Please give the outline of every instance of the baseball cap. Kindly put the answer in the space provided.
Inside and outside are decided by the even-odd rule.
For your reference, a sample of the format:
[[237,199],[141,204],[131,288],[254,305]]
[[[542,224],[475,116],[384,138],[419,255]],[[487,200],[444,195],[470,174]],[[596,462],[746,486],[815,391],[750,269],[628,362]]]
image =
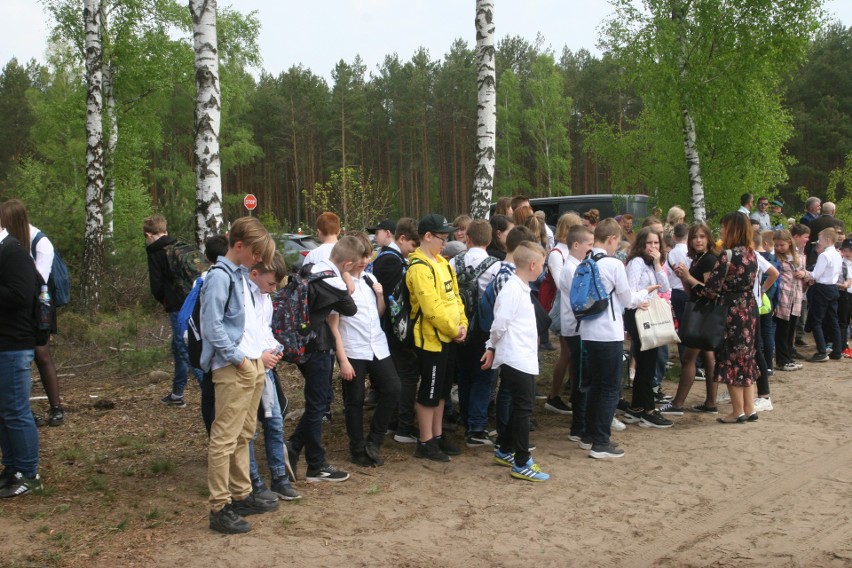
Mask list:
[[427,233],[449,233],[455,229],[455,227],[451,225],[443,215],[433,213],[425,216],[418,222],[418,232],[421,236]]
[[378,230],[387,230],[391,232],[391,233],[395,233],[396,227],[396,222],[391,219],[384,219],[372,227],[368,227],[367,230],[370,233],[374,233]]
[[461,241],[449,241],[443,248],[441,253],[446,259],[451,259],[462,252],[467,250],[465,243]]
[[775,206],[782,207],[784,206],[784,203],[779,200],[776,199],[771,201],[770,204]]
[[852,249],[852,239],[848,238],[842,241],[840,249]]

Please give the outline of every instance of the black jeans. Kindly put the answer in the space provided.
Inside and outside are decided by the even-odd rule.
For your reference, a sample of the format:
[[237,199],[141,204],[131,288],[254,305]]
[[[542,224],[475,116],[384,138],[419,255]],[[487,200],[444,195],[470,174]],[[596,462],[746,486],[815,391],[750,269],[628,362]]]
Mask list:
[[844,350],[848,348],[848,329],[850,321],[850,315],[852,315],[852,299],[847,291],[844,290],[839,293],[838,306],[838,317],[841,336],[841,341],[842,349]]
[[294,451],[298,453],[304,448],[306,461],[309,469],[319,469],[326,463],[325,456],[325,450],[322,444],[322,421],[323,415],[329,407],[332,397],[332,390],[328,378],[333,369],[334,357],[331,351],[318,351],[311,354],[305,363],[299,364],[298,367],[305,380],[304,392],[305,404],[305,410],[289,440]]
[[833,351],[832,355],[839,356],[842,344],[837,309],[839,293],[838,288],[834,285],[816,283],[813,287],[811,310],[812,329],[818,353],[825,353],[827,349],[827,339],[833,343]]
[[400,434],[417,435],[415,408],[415,404],[420,373],[420,369],[416,350],[410,349],[405,349],[391,345],[391,357],[400,381],[400,390],[398,407],[397,430]]
[[636,362],[636,372],[633,384],[633,391],[631,409],[641,409],[647,412],[655,410],[655,400],[653,391],[658,352],[658,348],[641,351],[641,343],[635,319],[636,310],[625,310],[624,319],[627,332],[631,335],[631,342],[634,347],[633,352]]
[[785,320],[775,317],[776,330],[775,353],[777,367],[781,367],[787,364],[793,363],[794,339],[799,317],[791,315],[789,320]]
[[581,377],[580,363],[585,354],[582,354],[582,344],[579,336],[569,336],[564,338],[566,339],[569,347],[569,378],[571,382],[571,394],[572,418],[570,434],[581,438],[585,437],[586,431],[586,416],[587,394],[580,389]]
[[529,429],[535,398],[535,377],[506,365],[501,365],[500,370],[502,383],[511,395],[511,412],[507,428],[497,442],[502,452],[514,452],[516,465],[523,467],[529,459]]
[[586,411],[586,437],[591,439],[593,444],[604,445],[609,443],[611,423],[615,413],[620,393],[623,358],[623,341],[604,342],[592,341],[583,341],[584,355],[582,360],[581,379],[584,388],[588,384]]
[[[686,304],[689,298],[688,294],[684,290],[676,289],[672,289],[671,294],[671,303],[675,317],[679,324],[682,320]],[[680,360],[682,359],[684,351],[686,347],[681,343],[678,343],[677,346]]]
[[755,358],[759,371],[759,376],[756,385],[757,394],[760,396],[767,396],[770,394],[769,389],[769,379],[767,362],[764,356],[763,336],[761,329],[761,317],[759,313],[756,313],[755,346]]
[[365,376],[369,372],[372,386],[378,393],[378,400],[373,415],[367,440],[377,447],[382,445],[391,417],[399,402],[400,388],[400,381],[391,357],[379,360],[374,357],[372,361],[353,359],[348,360],[356,372],[353,380],[342,380],[342,390],[344,405],[346,430],[349,438],[350,451],[354,453],[363,451],[365,446],[363,421],[365,392]]

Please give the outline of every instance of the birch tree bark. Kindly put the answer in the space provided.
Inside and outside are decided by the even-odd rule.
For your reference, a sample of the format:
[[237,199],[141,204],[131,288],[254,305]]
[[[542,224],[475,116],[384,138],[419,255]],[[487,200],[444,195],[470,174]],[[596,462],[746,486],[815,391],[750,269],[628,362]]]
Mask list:
[[103,216],[104,158],[102,116],[102,69],[101,65],[102,53],[99,0],[85,0],[84,7],[85,45],[87,87],[86,130],[86,223],[84,242],[83,269],[81,281],[81,311],[97,312],[100,304],[100,283],[103,277],[104,255],[103,237],[104,233]]
[[189,5],[193,26],[196,79],[195,137],[194,158],[196,177],[196,243],[200,248],[208,237],[219,233],[223,224],[222,205],[221,167],[219,137],[221,118],[221,105],[218,60],[218,49],[216,25],[217,13],[216,0],[190,0]]
[[476,4],[477,70],[478,99],[477,104],[477,166],[475,170],[470,213],[473,218],[488,218],[494,183],[496,152],[496,87],[494,25],[493,20],[494,0],[477,0]]
[[[115,100],[113,88],[114,82],[114,68],[112,62],[108,56],[102,58],[102,93],[106,108],[106,122],[107,126],[104,163],[105,177],[105,186],[103,198],[103,212],[105,224],[104,231],[106,240],[111,240],[114,233],[114,211],[115,183],[114,158],[118,137],[118,128],[115,107]],[[101,6],[101,38],[109,38],[108,11],[104,2]],[[109,40],[107,40],[107,52],[111,52]]]

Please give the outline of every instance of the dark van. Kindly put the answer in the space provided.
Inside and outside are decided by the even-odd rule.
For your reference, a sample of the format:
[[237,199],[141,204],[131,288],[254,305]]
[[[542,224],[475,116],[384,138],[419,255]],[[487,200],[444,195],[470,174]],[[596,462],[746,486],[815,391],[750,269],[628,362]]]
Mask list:
[[[560,216],[564,213],[572,211],[581,215],[591,209],[597,209],[600,213],[600,219],[603,219],[626,213],[630,213],[636,218],[642,219],[648,215],[648,196],[639,194],[635,195],[596,194],[598,195],[582,195],[538,198],[534,198],[529,201],[534,211],[543,210],[546,216],[546,222],[550,225],[556,225]],[[495,207],[492,203],[491,210],[492,215]]]

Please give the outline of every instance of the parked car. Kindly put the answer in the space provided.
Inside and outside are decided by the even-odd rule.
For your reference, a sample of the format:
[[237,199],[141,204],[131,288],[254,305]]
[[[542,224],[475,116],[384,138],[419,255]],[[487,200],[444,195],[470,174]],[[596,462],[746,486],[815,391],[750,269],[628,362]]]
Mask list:
[[[546,217],[546,222],[550,225],[556,225],[560,216],[566,212],[572,211],[581,215],[591,209],[597,209],[602,219],[629,212],[636,218],[642,219],[648,215],[648,195],[633,195],[596,194],[538,198],[531,199],[530,203],[533,210],[544,210]],[[492,214],[496,205],[492,204],[491,209]]]
[[284,257],[286,263],[289,270],[296,272],[300,269],[307,254],[318,246],[318,242],[310,235],[285,233],[273,235],[278,248]]

